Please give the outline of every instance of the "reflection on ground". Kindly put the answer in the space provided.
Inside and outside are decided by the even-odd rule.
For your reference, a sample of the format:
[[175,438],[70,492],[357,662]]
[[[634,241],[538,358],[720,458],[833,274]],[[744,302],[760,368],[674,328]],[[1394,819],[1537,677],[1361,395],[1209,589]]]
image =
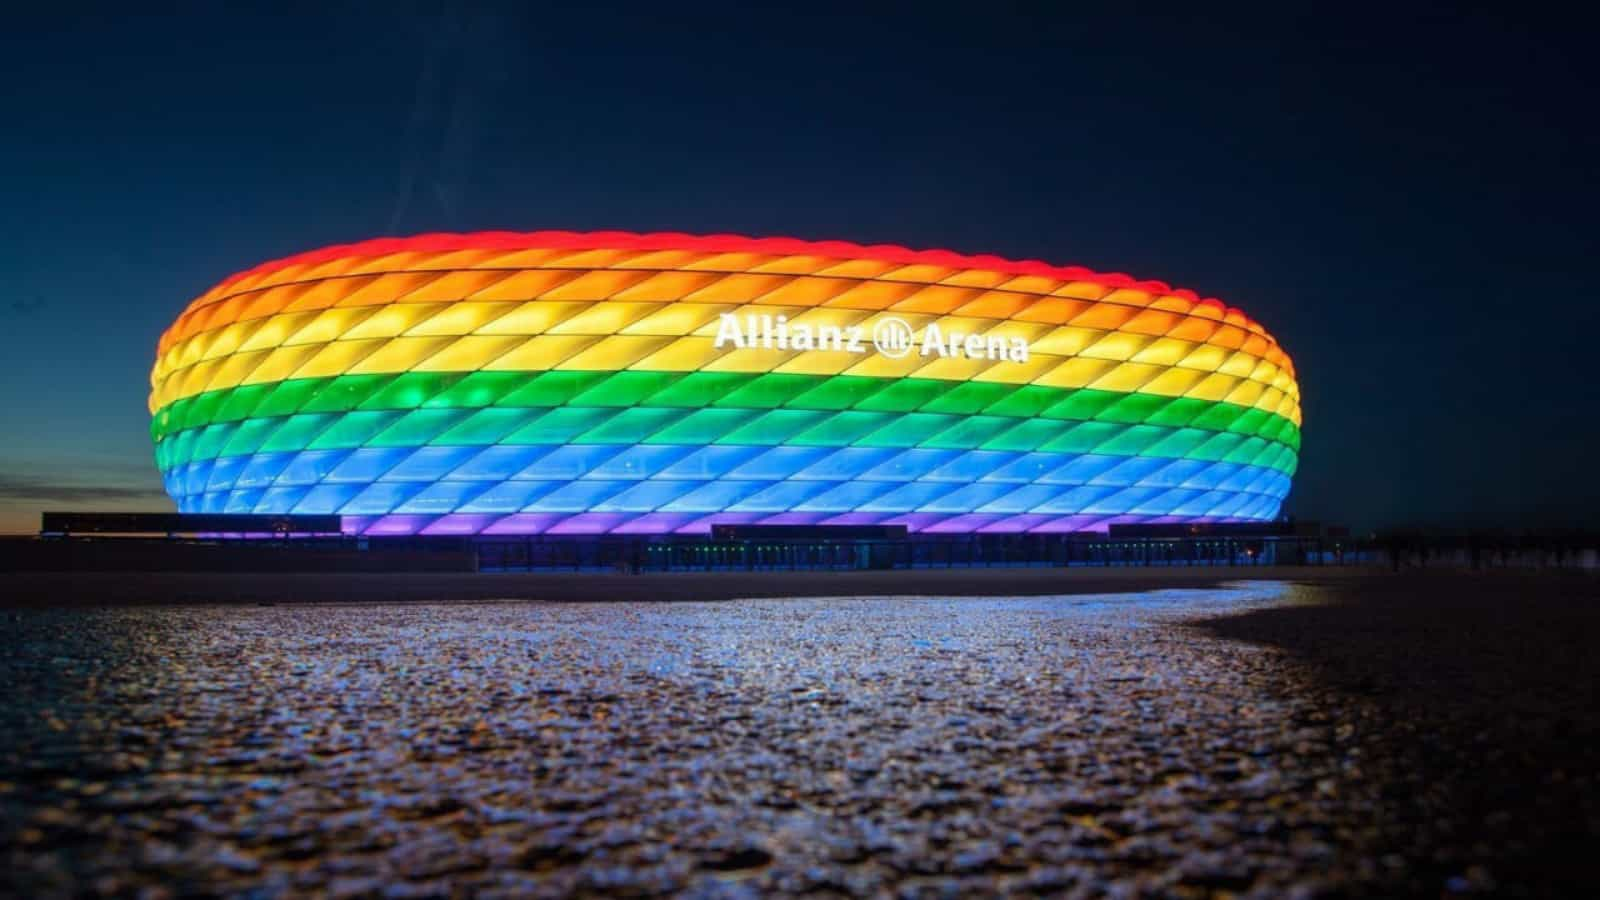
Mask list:
[[482,604],[177,607],[8,613],[0,675],[8,687],[0,718],[0,893],[78,893],[165,885],[176,891],[543,894],[664,891],[1105,890],[1437,892],[1492,888],[1499,855],[1437,836],[1409,845],[1393,823],[1405,768],[1434,749],[1415,727],[1399,732],[1382,686],[1396,674],[1381,665],[1354,682],[1331,675],[1330,663],[1262,624],[1298,634],[1298,617],[1348,607],[1365,583],[1313,586],[1261,583],[1208,591],[1005,599],[873,598],[666,604]]

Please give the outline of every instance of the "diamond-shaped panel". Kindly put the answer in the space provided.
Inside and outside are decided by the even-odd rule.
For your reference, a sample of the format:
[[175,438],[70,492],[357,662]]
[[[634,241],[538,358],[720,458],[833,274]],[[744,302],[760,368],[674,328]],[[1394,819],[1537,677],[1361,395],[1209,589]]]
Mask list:
[[[1233,308],[1165,285],[1076,269],[892,248],[719,237],[551,233],[435,235],[330,248],[242,272],[197,299],[162,337],[152,377],[152,434],[165,485],[183,511],[343,513],[349,528],[367,533],[568,533],[704,531],[713,521],[895,523],[930,531],[1063,531],[1103,528],[1111,522],[1264,519],[1277,515],[1298,461],[1300,410],[1291,361],[1261,327]],[[950,347],[990,348],[984,356],[925,352],[891,356],[871,347],[872,327],[887,317],[954,335]],[[746,346],[717,345],[728,316],[752,326]],[[806,338],[756,338],[757,323],[793,325]],[[841,346],[852,328],[868,336],[860,353]],[[1026,359],[1003,352],[1013,340],[1027,345]],[[836,331],[841,347],[815,344]]]

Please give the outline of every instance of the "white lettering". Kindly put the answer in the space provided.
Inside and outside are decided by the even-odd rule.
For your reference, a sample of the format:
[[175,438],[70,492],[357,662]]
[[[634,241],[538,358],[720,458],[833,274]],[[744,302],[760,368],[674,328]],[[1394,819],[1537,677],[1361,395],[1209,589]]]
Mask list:
[[[869,352],[881,353],[902,347],[909,351],[917,340],[916,332],[897,319],[897,330],[885,330],[882,335],[875,333],[872,345],[866,342],[866,330],[861,326],[792,324],[785,315],[746,314],[742,317],[729,313],[720,313],[713,348],[753,349],[758,348],[800,351],[835,351],[863,355]],[[921,347],[918,355],[924,357],[985,359],[995,361],[1027,362],[1030,354],[1029,344],[1024,338],[962,333],[957,331],[944,332],[937,323],[929,323],[920,335]]]
[[746,345],[737,317],[727,313],[722,313],[719,318],[719,325],[713,346],[715,350],[723,347],[725,343],[732,343],[737,349],[744,349]]
[[856,325],[850,325],[847,330],[848,336],[848,343],[845,349],[849,352],[859,354],[864,354],[866,349],[863,343],[864,333],[862,326]]
[[789,340],[790,348],[796,350],[811,350],[815,348],[811,326],[802,323],[798,323],[793,326]]

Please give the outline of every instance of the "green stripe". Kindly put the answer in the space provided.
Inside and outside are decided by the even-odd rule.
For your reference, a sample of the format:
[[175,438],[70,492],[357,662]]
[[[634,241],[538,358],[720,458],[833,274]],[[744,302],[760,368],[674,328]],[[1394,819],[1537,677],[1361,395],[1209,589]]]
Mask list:
[[534,372],[402,373],[300,379],[207,392],[177,401],[158,411],[152,422],[152,436],[158,443],[178,431],[246,419],[310,413],[537,407],[656,407],[827,410],[960,416],[982,415],[999,419],[1035,418],[1183,427],[1261,437],[1300,450],[1300,431],[1293,422],[1274,413],[1229,403],[1141,394],[986,382],[758,373],[561,371]]
[[1292,475],[1298,460],[1291,448],[1258,435],[1180,427],[1110,422],[847,410],[729,408],[560,406],[552,407],[417,408],[410,410],[357,410],[347,413],[311,412],[210,424],[173,433],[156,444],[157,460],[162,469],[201,459],[278,451],[433,445],[456,446],[582,444],[702,444],[895,447],[1148,456],[1233,462],[1275,468]]

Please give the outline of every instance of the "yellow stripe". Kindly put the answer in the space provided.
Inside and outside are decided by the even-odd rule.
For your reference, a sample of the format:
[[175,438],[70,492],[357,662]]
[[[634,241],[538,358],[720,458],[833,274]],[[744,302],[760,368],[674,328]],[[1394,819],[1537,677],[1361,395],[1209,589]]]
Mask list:
[[[934,321],[946,332],[1018,336],[1032,343],[1028,362],[922,356],[915,352],[897,360],[871,353],[715,348],[717,321],[691,303],[655,308],[650,334],[633,329],[650,305],[619,303],[537,303],[487,305],[464,310],[449,304],[398,304],[373,311],[336,341],[283,342],[291,335],[305,334],[324,313],[274,317],[259,321],[256,332],[238,342],[238,331],[210,345],[233,352],[161,371],[151,395],[152,410],[205,391],[290,378],[425,371],[573,369],[760,372],[775,371],[823,375],[850,374],[1038,384],[1066,388],[1086,387],[1233,402],[1281,414],[1300,423],[1295,383],[1279,367],[1245,353],[1204,345],[1170,363],[1189,345],[1170,341],[1154,361],[1147,355],[1161,340],[1150,336],[1026,322],[908,315],[898,316],[920,331]],[[887,314],[823,308],[799,310],[751,306],[731,310],[738,316],[797,312],[796,323],[861,327],[866,344],[875,322]],[[585,323],[590,333],[556,333],[574,322]],[[478,334],[456,334],[475,325]],[[168,356],[182,356],[186,350],[176,347]]]

